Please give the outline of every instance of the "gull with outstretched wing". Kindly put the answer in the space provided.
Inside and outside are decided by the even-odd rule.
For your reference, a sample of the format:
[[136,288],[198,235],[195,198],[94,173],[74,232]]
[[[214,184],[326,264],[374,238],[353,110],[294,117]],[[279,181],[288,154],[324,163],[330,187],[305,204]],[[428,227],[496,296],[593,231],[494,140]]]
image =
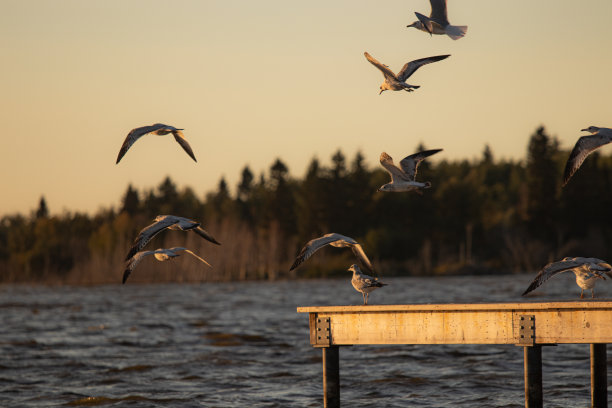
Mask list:
[[381,152],[380,161],[381,165],[387,170],[391,177],[391,182],[380,187],[377,191],[390,192],[401,192],[414,191],[421,194],[423,189],[431,188],[431,184],[429,181],[422,183],[415,180],[419,164],[426,158],[443,150],[441,149],[434,149],[415,153],[406,157],[400,161],[400,168],[394,164],[392,157],[385,152]]
[[566,164],[564,175],[563,187],[565,186],[573,175],[579,168],[589,154],[612,141],[612,129],[593,126],[581,130],[583,131],[587,131],[593,134],[587,136],[583,136],[579,138],[574,147]]
[[159,123],[153,125],[136,128],[130,131],[125,140],[119,152],[116,162],[117,165],[121,159],[135,142],[143,136],[151,134],[161,136],[172,133],[175,139],[179,144],[192,159],[197,162],[194,154],[189,144],[185,138],[182,132],[183,129],[178,129],[172,126]]
[[447,0],[430,0],[431,8],[431,12],[429,17],[415,11],[418,20],[407,26],[416,28],[422,31],[428,32],[430,35],[434,34],[447,35],[454,40],[457,40],[465,36],[468,26],[456,26],[450,25],[447,14]]
[[606,274],[611,277],[612,267],[606,262],[600,259],[594,258],[574,257],[576,258],[567,257],[560,261],[547,264],[538,274],[522,295],[524,296],[541,285],[550,278],[560,273],[572,271],[575,275],[576,279],[576,283],[581,289],[581,300],[583,297],[583,293],[585,289],[590,289],[594,299],[594,287],[599,279],[606,280]]
[[151,251],[142,251],[138,252],[126,262],[126,266],[124,272],[122,282],[124,284],[134,269],[140,262],[144,258],[150,255],[154,255],[155,259],[159,261],[165,261],[179,256],[179,251],[183,251],[192,255],[210,268],[212,266],[205,260],[191,251],[183,247],[174,247],[172,248],[161,248]]
[[200,223],[190,220],[186,218],[172,215],[158,215],[155,219],[153,223],[141,230],[139,234],[133,243],[125,259],[128,260],[134,256],[138,251],[142,250],[153,237],[165,229],[187,231],[192,231],[194,232],[203,238],[217,245],[221,245],[212,235],[202,228]]
[[443,55],[435,56],[419,59],[406,63],[397,75],[386,65],[381,63],[368,53],[364,52],[366,59],[383,73],[384,81],[381,85],[379,95],[386,90],[391,90],[395,91],[404,90],[411,92],[415,89],[419,88],[421,86],[407,84],[406,81],[417,69],[424,65],[445,59],[451,55]]
[[354,254],[360,262],[368,271],[373,272],[373,268],[371,263],[359,243],[352,238],[336,233],[330,233],[321,237],[310,240],[302,249],[289,270],[293,270],[310,257],[317,251],[326,245],[330,245],[336,247],[350,247]]

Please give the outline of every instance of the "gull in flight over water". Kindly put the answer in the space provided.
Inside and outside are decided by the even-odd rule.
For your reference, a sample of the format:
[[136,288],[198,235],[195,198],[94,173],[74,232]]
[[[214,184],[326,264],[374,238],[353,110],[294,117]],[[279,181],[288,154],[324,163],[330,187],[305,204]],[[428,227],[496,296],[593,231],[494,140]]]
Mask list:
[[166,135],[172,133],[175,139],[179,144],[192,159],[197,162],[194,154],[189,144],[185,138],[182,132],[183,129],[178,129],[172,126],[159,123],[153,125],[136,128],[130,131],[125,140],[119,152],[116,162],[117,165],[119,162],[129,149],[137,140],[143,136],[150,134],[154,134],[160,136]]
[[414,191],[422,195],[422,190],[431,187],[431,183],[428,181],[423,183],[415,181],[418,165],[426,158],[438,152],[442,151],[442,149],[433,149],[419,152],[408,156],[400,161],[400,168],[394,164],[392,157],[385,152],[381,152],[380,161],[381,165],[387,170],[391,177],[391,182],[380,187],[377,191],[390,192],[403,192]]
[[306,260],[311,257],[314,252],[327,245],[330,245],[336,247],[350,247],[353,252],[362,265],[371,272],[373,272],[373,268],[371,263],[359,243],[352,238],[335,233],[330,233],[321,237],[310,240],[302,249],[290,269],[290,271],[294,269]]
[[431,12],[429,17],[417,12],[415,12],[416,17],[419,19],[406,27],[413,27],[429,33],[430,35],[435,34],[447,35],[454,40],[457,40],[465,36],[468,26],[453,26],[449,24],[447,13],[447,0],[430,0],[431,8]]
[[384,81],[381,85],[379,95],[386,90],[395,90],[393,91],[405,90],[411,92],[415,89],[419,88],[421,86],[407,84],[405,81],[419,68],[424,65],[445,59],[451,55],[441,55],[419,59],[406,63],[397,75],[386,65],[381,63],[369,54],[366,51],[364,54],[367,60],[380,70],[383,73]]
[[191,251],[183,247],[175,247],[171,248],[160,248],[153,251],[142,251],[138,252],[126,262],[126,267],[123,276],[122,284],[124,284],[134,269],[143,258],[152,254],[159,261],[165,261],[180,256],[179,251],[184,251],[192,255],[208,266],[211,267],[209,263],[202,258]]
[[598,279],[605,280],[605,275],[611,276],[612,266],[600,259],[594,258],[589,258],[577,257],[575,258],[567,257],[560,261],[550,263],[541,270],[524,293],[523,296],[532,291],[538,287],[551,277],[559,273],[570,271],[574,273],[576,278],[576,283],[581,289],[580,299],[584,297],[583,293],[585,289],[590,289],[594,299],[594,287]]
[[187,231],[192,231],[199,235],[203,238],[217,245],[221,245],[212,235],[202,228],[200,223],[182,217],[171,215],[158,215],[152,224],[141,230],[130,249],[128,254],[125,259],[126,261],[133,257],[137,252],[141,251],[152,238],[160,232],[165,229]]
[[581,130],[593,133],[590,135],[580,137],[574,147],[566,164],[564,175],[563,187],[567,184],[569,180],[578,169],[589,154],[602,146],[612,142],[612,129],[593,126]]
[[388,285],[381,282],[376,278],[363,274],[360,269],[358,265],[354,264],[347,270],[354,272],[351,281],[352,285],[357,291],[362,293],[364,305],[367,305],[369,293],[375,289],[381,287]]

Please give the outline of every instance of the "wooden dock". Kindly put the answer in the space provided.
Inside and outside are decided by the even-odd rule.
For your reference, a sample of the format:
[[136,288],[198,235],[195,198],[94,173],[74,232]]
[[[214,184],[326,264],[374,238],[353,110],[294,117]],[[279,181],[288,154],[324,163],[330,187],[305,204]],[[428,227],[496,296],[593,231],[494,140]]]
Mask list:
[[577,301],[577,302],[450,304],[384,305],[312,307],[300,307],[296,311],[309,314],[311,346],[322,348],[323,365],[324,407],[340,407],[339,364],[339,347],[353,345],[428,344],[511,344],[524,347],[525,406],[531,408],[543,406],[542,391],[542,367],[541,346],[556,344],[591,344],[591,406],[595,408],[607,407],[607,386],[606,343],[612,343],[612,301]]

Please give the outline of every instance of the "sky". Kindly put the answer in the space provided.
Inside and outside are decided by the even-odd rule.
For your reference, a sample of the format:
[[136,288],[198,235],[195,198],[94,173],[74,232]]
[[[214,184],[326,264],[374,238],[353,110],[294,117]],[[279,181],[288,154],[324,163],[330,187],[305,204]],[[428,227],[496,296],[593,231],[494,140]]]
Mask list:
[[[451,24],[469,26],[466,37],[457,41],[405,27],[415,20],[414,11],[429,15],[428,0],[378,1],[303,1],[271,0],[249,1],[0,0],[0,46],[3,52],[0,80],[0,114],[3,142],[0,151],[0,216],[17,213],[30,214],[44,195],[51,213],[96,211],[118,205],[129,183],[141,190],[155,187],[168,175],[182,188],[189,185],[202,199],[224,176],[233,193],[245,164],[258,176],[279,157],[287,164],[291,177],[302,178],[313,156],[328,166],[332,155],[340,148],[350,162],[359,150],[374,169],[383,150],[399,161],[422,143],[429,148],[444,148],[433,160],[478,159],[487,143],[496,159],[522,159],[525,155],[528,138],[540,124],[561,141],[561,148],[570,149],[587,125],[612,127],[612,31],[610,25],[612,1],[595,0],[584,3],[562,0],[515,1],[449,0],[448,13]],[[383,75],[363,57],[364,50],[397,72],[408,61],[433,55],[452,54],[448,59],[422,67],[407,82],[422,86],[414,92],[378,92]],[[117,166],[116,155],[130,129],[159,122],[182,128],[199,162],[194,163],[171,137],[146,136],[135,143]]]

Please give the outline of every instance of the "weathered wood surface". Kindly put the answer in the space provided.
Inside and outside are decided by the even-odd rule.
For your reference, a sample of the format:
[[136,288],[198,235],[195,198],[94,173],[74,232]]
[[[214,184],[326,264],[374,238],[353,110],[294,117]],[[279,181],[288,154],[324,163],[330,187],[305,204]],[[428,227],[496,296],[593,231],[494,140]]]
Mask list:
[[310,314],[311,334],[314,329],[313,324],[315,318],[330,317],[331,345],[382,344],[520,344],[520,317],[526,315],[535,316],[535,340],[532,344],[571,343],[612,343],[612,301],[576,301],[575,302],[452,304],[382,305],[354,306],[298,307],[298,312]]

